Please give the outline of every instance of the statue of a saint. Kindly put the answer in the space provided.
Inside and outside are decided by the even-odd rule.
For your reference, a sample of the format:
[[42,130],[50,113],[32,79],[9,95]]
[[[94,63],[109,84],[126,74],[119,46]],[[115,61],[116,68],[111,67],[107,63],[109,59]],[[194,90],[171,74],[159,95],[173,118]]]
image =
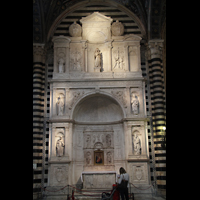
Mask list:
[[90,147],[91,139],[90,135],[87,135],[86,138],[86,147],[90,148],[88,147]]
[[57,112],[59,116],[62,116],[63,114],[64,107],[64,103],[62,102],[60,97],[58,97],[57,106]]
[[139,105],[139,101],[137,96],[136,95],[132,95],[131,103],[132,105],[132,110],[134,114],[138,114],[140,112],[138,111]]
[[134,151],[134,152],[136,155],[140,155],[141,153],[141,142],[137,134],[136,133],[134,138],[133,136]]
[[111,145],[111,136],[108,134],[106,137],[106,142],[108,147],[112,146]]
[[109,151],[107,154],[107,160],[108,164],[111,164],[112,160],[111,161],[112,157],[111,159],[111,153]]
[[86,162],[89,166],[91,159],[91,153],[89,152],[87,152]]
[[57,139],[56,148],[57,156],[59,157],[63,156],[64,152],[64,146],[65,146],[63,141],[62,138],[63,137],[59,137],[58,141]]
[[97,47],[94,53],[95,65],[95,67],[97,67],[101,68],[101,53],[99,49]]
[[58,65],[59,73],[63,73],[64,71],[64,61],[61,57],[58,62]]

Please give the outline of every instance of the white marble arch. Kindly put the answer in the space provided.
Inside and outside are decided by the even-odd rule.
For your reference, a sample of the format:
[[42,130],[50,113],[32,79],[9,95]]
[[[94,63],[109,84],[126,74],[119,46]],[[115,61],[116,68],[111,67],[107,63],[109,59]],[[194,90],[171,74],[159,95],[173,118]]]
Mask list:
[[[123,106],[116,97],[109,93],[108,93],[101,91],[94,91],[85,94],[81,96],[73,106],[70,118],[81,122],[81,117],[76,115],[80,114],[79,111],[82,112],[86,111],[89,112],[88,114],[93,114],[94,116],[95,117],[95,112],[99,112],[97,113],[101,115],[99,116],[101,117],[105,116],[106,118],[94,118],[93,117],[92,122],[111,122],[110,123],[114,122],[119,121],[126,117],[126,113],[124,108]],[[95,101],[94,103],[95,98],[99,101],[103,100],[104,99],[105,100],[104,104],[102,104],[97,108],[91,113],[90,112],[93,106],[95,109]],[[82,122],[86,122],[85,120],[87,120],[92,121],[86,118],[89,117],[86,113],[82,113],[86,119]],[[110,103],[113,105],[102,108],[101,106],[106,106],[105,103]],[[109,113],[108,119],[105,115],[108,114]],[[85,107],[81,110],[80,110],[82,105],[82,107]],[[104,121],[100,120],[102,119],[106,119]],[[110,113],[109,112],[109,111],[114,111]],[[93,105],[89,104],[92,103],[93,103]]]

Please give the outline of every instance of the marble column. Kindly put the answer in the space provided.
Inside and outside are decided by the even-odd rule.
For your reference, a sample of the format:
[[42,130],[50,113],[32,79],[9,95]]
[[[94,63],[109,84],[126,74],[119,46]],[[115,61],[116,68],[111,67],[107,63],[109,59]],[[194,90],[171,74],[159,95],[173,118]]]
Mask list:
[[166,150],[161,146],[163,138],[163,127],[166,126],[165,109],[165,94],[164,90],[163,69],[163,61],[162,55],[163,43],[164,41],[159,39],[149,40],[148,45],[149,49],[148,54],[149,75],[150,81],[151,103],[152,121],[153,131],[154,149],[155,157],[156,179],[156,183],[158,188],[162,189],[166,186],[166,181],[164,177],[166,176]]

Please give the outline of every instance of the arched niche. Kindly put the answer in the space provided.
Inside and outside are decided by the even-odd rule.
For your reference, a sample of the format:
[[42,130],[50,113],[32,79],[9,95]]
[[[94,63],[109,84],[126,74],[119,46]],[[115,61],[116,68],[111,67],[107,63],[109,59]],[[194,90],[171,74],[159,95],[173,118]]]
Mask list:
[[95,94],[84,97],[79,103],[78,103],[74,109],[73,115],[73,119],[78,122],[103,123],[108,123],[117,122],[123,119],[124,115],[121,107],[117,101],[111,97],[106,95],[100,94]]

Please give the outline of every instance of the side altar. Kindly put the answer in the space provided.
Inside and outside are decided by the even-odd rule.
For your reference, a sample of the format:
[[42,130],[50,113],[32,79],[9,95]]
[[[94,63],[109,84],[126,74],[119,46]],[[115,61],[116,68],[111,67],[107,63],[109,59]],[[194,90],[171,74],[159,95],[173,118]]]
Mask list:
[[[97,12],[95,12],[80,20],[82,26],[75,22],[69,26],[69,32],[72,37],[64,36],[56,36],[52,39],[54,46],[54,69],[52,79],[49,79],[50,87],[50,106],[49,129],[48,170],[48,190],[59,191],[52,193],[47,191],[47,199],[65,199],[67,192],[67,188],[59,190],[67,185],[72,185],[84,189],[111,189],[116,180],[116,176],[119,172],[119,167],[124,167],[129,174],[130,178],[130,182],[139,187],[142,186],[146,187],[150,185],[150,174],[148,145],[147,117],[146,110],[145,82],[141,71],[140,42],[142,38],[133,34],[124,35],[124,31],[123,24]],[[148,193],[152,192],[148,189]]]

